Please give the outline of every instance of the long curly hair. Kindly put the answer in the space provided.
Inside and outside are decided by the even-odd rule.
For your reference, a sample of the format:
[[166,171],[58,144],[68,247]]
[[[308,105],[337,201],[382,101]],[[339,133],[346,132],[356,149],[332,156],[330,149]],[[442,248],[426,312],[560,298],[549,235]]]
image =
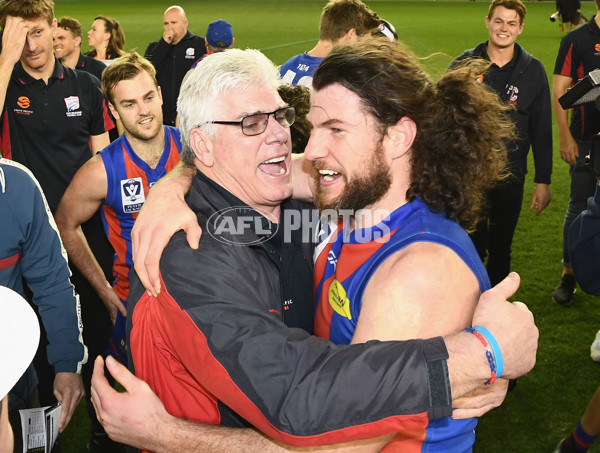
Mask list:
[[471,60],[448,72],[435,84],[410,52],[384,38],[364,37],[353,43],[336,46],[320,65],[314,75],[313,90],[319,90],[337,82],[360,97],[366,111],[375,117],[382,135],[403,117],[409,117],[417,126],[417,133],[411,148],[411,181],[405,197],[412,202],[418,195],[433,212],[442,212],[454,219],[467,231],[473,230],[480,216],[485,194],[495,183],[507,176],[507,145],[515,136],[514,125],[509,116],[512,107],[502,102],[497,95],[481,82],[490,64],[482,60]]

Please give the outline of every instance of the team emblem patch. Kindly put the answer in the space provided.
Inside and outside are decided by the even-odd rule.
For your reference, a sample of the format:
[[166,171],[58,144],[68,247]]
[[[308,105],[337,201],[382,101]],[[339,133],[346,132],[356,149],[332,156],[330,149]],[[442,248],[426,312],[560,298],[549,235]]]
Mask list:
[[145,201],[145,196],[144,189],[141,177],[129,179],[120,181],[122,203],[123,211],[127,213],[139,212]]
[[80,108],[79,96],[69,96],[71,97],[64,98],[64,99],[67,109],[68,112],[71,112]]
[[188,59],[195,59],[195,49],[192,47],[186,49],[186,54],[185,58]]
[[348,299],[346,291],[338,280],[334,279],[329,287],[328,296],[329,303],[336,313],[352,321],[352,315],[350,309],[350,300]]

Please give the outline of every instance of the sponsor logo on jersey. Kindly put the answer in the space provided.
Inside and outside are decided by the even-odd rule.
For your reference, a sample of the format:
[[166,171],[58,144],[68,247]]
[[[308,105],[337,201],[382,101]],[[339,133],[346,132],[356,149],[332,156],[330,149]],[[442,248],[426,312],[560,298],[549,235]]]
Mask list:
[[67,108],[67,114],[66,112],[67,117],[75,117],[82,116],[82,111],[79,110],[80,106],[79,96],[71,96],[63,99]]
[[127,213],[139,212],[145,201],[145,195],[141,176],[140,177],[120,181],[122,203],[123,211]]
[[30,100],[29,98],[25,96],[22,96],[17,99],[17,104],[20,108],[25,109],[26,109],[30,107]]
[[595,50],[596,52],[600,52],[600,43],[596,43],[598,44],[595,44]]
[[30,99],[26,96],[20,96],[17,100],[17,106],[20,108],[16,108],[12,111],[17,114],[22,115],[32,115],[33,111],[32,110],[28,110],[31,104]]
[[192,47],[190,47],[186,49],[185,54],[185,58],[188,59],[195,59],[195,49]]
[[346,291],[338,280],[334,279],[329,287],[328,296],[329,303],[336,313],[352,321],[352,316],[350,310],[350,300],[348,299]]

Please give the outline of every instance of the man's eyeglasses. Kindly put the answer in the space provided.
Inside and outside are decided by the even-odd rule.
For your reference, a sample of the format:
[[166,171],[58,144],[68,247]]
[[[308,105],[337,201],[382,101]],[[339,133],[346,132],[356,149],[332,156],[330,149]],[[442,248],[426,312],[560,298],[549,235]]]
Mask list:
[[295,122],[295,108],[292,106],[288,106],[269,113],[257,113],[243,117],[241,121],[211,121],[199,124],[198,126],[205,124],[239,125],[242,129],[243,134],[249,136],[253,136],[261,134],[265,131],[268,124],[269,116],[273,115],[274,119],[283,127],[290,127]]

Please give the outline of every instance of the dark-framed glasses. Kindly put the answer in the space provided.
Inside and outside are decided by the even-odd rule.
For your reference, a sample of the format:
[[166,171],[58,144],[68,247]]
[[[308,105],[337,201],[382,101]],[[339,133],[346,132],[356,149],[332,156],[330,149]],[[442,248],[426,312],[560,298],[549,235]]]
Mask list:
[[268,124],[269,116],[273,116],[276,121],[283,127],[290,127],[295,122],[295,108],[292,106],[287,106],[268,113],[259,113],[253,114],[243,117],[241,121],[210,121],[197,125],[208,124],[239,125],[242,129],[243,134],[249,136],[253,136],[261,134],[266,130]]

